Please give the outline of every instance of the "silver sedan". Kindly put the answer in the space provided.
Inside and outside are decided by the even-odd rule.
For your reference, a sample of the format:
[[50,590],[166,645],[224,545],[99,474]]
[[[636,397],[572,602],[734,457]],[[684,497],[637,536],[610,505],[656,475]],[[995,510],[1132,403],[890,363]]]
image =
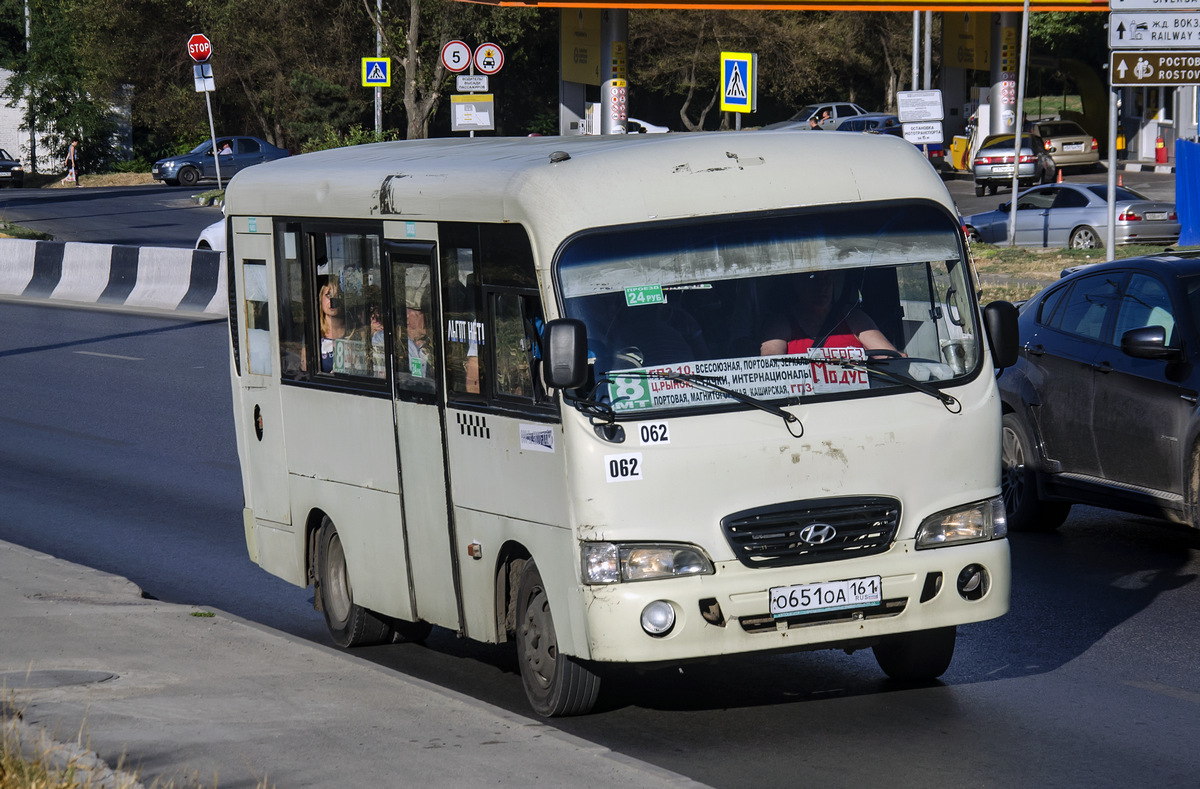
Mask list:
[[[1032,188],[1019,194],[1017,200],[1016,240],[1017,246],[1042,247],[1099,248],[1103,246],[1107,225],[1107,184],[1057,183]],[[1129,188],[1117,187],[1115,240],[1117,244],[1173,244],[1179,240],[1180,227],[1174,203],[1151,200]],[[969,238],[989,243],[1006,244],[1011,204],[1004,202],[996,210],[963,217],[963,226]]]

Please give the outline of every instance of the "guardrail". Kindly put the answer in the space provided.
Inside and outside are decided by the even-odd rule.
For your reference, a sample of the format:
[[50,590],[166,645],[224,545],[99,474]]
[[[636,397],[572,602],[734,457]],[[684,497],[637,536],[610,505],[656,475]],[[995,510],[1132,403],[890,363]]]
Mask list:
[[225,254],[207,250],[13,239],[0,239],[0,296],[111,307],[162,310],[176,312],[221,315],[228,314]]

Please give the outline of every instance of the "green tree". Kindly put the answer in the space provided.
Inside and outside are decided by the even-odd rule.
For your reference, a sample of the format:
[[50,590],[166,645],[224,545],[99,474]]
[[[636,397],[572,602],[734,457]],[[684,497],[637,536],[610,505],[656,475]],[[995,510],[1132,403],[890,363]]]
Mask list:
[[[64,157],[72,139],[79,139],[83,147],[81,158],[88,169],[102,169],[121,155],[115,135],[118,126],[114,99],[118,97],[86,67],[80,47],[83,41],[73,0],[30,0],[31,44],[27,52],[22,48],[7,53],[13,75],[1,94],[11,105],[26,99],[41,149],[60,159]],[[5,17],[11,18],[16,3],[7,1]]]

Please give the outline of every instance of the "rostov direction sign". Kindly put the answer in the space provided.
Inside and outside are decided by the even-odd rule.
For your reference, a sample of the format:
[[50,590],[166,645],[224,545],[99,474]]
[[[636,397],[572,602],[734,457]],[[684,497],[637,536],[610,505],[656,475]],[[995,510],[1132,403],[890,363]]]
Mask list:
[[189,38],[187,46],[188,53],[195,62],[200,63],[208,61],[212,55],[212,46],[210,40],[203,34],[194,34]]

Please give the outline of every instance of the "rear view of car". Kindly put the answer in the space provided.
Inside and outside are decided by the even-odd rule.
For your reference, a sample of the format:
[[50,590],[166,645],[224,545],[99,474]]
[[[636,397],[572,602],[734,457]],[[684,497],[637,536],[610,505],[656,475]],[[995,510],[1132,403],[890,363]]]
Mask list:
[[1097,140],[1077,124],[1071,121],[1049,121],[1034,124],[1033,133],[1042,140],[1043,149],[1049,156],[1051,166],[1044,168],[1042,177],[1047,181],[1053,179],[1058,169],[1075,168],[1082,170],[1088,170],[1097,166],[1100,159]]
[[1023,135],[1019,154],[1014,151],[1014,134],[1004,134],[987,138],[979,149],[973,161],[973,170],[976,196],[982,197],[986,191],[994,195],[1000,185],[1011,185],[1014,167],[1018,168],[1019,187],[1023,188],[1034,184],[1041,175],[1043,146],[1040,138],[1029,134]]

